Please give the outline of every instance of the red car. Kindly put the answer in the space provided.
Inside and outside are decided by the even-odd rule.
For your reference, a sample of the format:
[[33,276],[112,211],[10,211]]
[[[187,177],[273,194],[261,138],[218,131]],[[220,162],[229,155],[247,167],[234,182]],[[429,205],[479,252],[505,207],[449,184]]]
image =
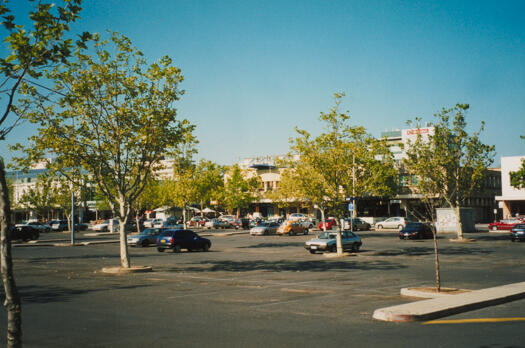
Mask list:
[[[336,226],[336,220],[333,218],[328,218],[326,221],[326,229],[328,230],[333,228],[333,226]],[[318,227],[321,231],[323,228],[323,223],[322,221],[318,224]]]
[[490,223],[488,226],[489,230],[495,231],[498,230],[511,230],[514,225],[518,223],[522,223],[523,221],[519,219],[513,218],[511,219],[505,219],[498,222]]

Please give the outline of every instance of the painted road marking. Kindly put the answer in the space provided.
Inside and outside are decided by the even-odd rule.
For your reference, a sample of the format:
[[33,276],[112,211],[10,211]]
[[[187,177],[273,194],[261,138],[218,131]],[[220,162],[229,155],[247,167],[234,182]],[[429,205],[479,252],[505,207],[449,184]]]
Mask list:
[[525,317],[516,317],[512,318],[480,318],[468,319],[446,320],[437,320],[424,322],[423,325],[444,324],[454,324],[477,323],[491,323],[506,322],[525,321]]

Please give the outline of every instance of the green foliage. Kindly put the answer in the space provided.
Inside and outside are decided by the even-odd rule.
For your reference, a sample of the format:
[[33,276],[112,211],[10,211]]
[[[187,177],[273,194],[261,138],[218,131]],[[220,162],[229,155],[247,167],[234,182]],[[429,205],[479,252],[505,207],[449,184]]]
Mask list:
[[195,197],[196,201],[208,204],[212,200],[218,200],[221,196],[224,189],[224,167],[220,166],[213,162],[205,160],[201,160],[195,169]]
[[117,215],[123,219],[127,217],[132,205],[145,186],[152,172],[159,164],[165,153],[175,148],[194,127],[186,120],[176,120],[176,110],[173,106],[183,92],[177,88],[183,78],[179,69],[173,66],[170,57],[165,57],[148,66],[141,52],[132,46],[129,39],[113,32],[109,40],[101,40],[97,34],[92,39],[93,56],[86,48],[75,51],[75,60],[68,65],[59,66],[48,73],[48,77],[55,82],[55,91],[61,95],[56,106],[30,88],[23,91],[31,97],[25,100],[26,104],[38,106],[24,115],[27,119],[39,125],[39,134],[31,138],[32,145],[24,148],[27,156],[19,160],[27,165],[49,153],[56,154],[50,166],[63,174],[65,168],[80,167],[89,173]]
[[433,197],[444,200],[449,207],[457,208],[474,192],[479,190],[484,179],[488,166],[493,163],[494,147],[481,143],[480,135],[484,127],[484,122],[478,131],[469,136],[466,130],[467,125],[465,115],[469,108],[469,104],[456,104],[454,108],[444,109],[438,114],[434,115],[437,120],[434,126],[434,133],[426,140],[420,135],[415,142],[408,145],[407,157],[404,163],[406,171],[421,178],[416,185],[417,191],[426,197]]
[[518,189],[525,189],[525,160],[522,160],[522,164],[520,168],[516,171],[508,173],[510,174],[510,180],[511,186],[512,186]]
[[247,171],[243,171],[238,165],[234,165],[227,171],[222,200],[230,213],[235,209],[244,209],[248,207],[250,203],[254,202],[258,196],[258,190],[261,186],[260,178],[256,175]]
[[53,177],[46,173],[39,176],[36,181],[35,186],[30,188],[22,194],[18,202],[22,207],[32,209],[40,216],[47,217],[51,209],[56,203],[55,190],[56,190]]
[[[3,126],[9,115],[13,111],[18,115],[25,110],[14,106],[13,102],[19,87],[28,88],[27,78],[40,78],[43,74],[43,69],[53,65],[66,62],[74,47],[73,39],[63,37],[69,30],[69,25],[79,18],[81,0],[64,0],[62,6],[57,6],[53,3],[42,1],[27,1],[30,8],[28,13],[32,26],[26,26],[19,24],[25,20],[18,21],[5,1],[0,6],[0,14],[3,19],[1,24],[8,33],[3,41],[5,45],[4,52],[8,52],[6,56],[0,58],[0,71],[4,77],[3,86],[1,93],[5,109],[0,116],[0,141],[4,138],[18,122],[18,118],[8,126]],[[90,39],[90,33],[83,33],[76,42],[76,46],[85,46],[86,41]]]
[[396,172],[391,154],[383,141],[376,140],[366,132],[362,126],[352,126],[348,124],[350,118],[349,114],[339,112],[339,107],[344,94],[334,94],[335,104],[328,113],[321,113],[320,118],[324,125],[325,132],[314,138],[305,130],[296,129],[300,137],[291,140],[291,151],[287,162],[290,169],[283,172],[279,191],[287,198],[302,197],[337,217],[344,216],[346,199],[353,196],[358,197],[373,195],[394,195],[396,186]]

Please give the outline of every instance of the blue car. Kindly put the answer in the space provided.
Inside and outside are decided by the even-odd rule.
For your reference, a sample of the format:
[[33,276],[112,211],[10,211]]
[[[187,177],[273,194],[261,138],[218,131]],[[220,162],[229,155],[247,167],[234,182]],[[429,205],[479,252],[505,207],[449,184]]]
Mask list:
[[129,235],[127,238],[127,242],[129,246],[145,247],[156,244],[158,238],[165,229],[161,228],[149,228],[144,230],[138,234]]
[[518,223],[513,226],[511,230],[511,241],[520,241],[525,240],[525,224],[523,223]]
[[175,229],[170,229],[162,232],[162,234],[158,237],[157,242],[157,249],[160,253],[167,249],[171,249],[175,253],[181,252],[181,249],[187,249],[188,251],[197,250],[208,251],[211,246],[211,241],[205,238],[199,236],[191,230]]

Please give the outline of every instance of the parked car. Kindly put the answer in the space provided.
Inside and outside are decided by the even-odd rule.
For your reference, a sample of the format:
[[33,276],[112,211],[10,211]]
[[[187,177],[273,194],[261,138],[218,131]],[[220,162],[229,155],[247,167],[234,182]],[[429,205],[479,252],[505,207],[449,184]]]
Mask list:
[[511,230],[515,224],[522,223],[524,222],[522,220],[513,218],[514,219],[505,219],[498,222],[494,222],[489,224],[488,226],[489,230],[495,231],[498,230]]
[[304,214],[300,213],[293,213],[289,216],[288,220],[297,221],[304,220],[308,218],[308,216]]
[[143,226],[146,228],[150,228],[154,227],[152,225],[154,219],[145,219],[143,222]]
[[374,225],[376,230],[380,230],[384,228],[387,229],[396,229],[400,230],[404,228],[406,226],[407,222],[410,222],[407,218],[403,217],[392,217],[382,221],[378,222]]
[[286,220],[278,228],[276,233],[280,235],[284,235],[287,234],[291,236],[294,235],[299,234],[303,234],[305,235],[309,233],[309,229],[300,221]]
[[189,226],[194,227],[204,227],[205,223],[209,220],[207,218],[199,216],[195,216],[191,218],[189,222]]
[[153,228],[181,228],[181,224],[178,223],[178,218],[174,217],[170,217],[165,220],[159,219],[155,219],[152,224]]
[[511,230],[511,241],[520,241],[525,240],[525,223],[518,223],[513,226]]
[[24,241],[35,240],[39,238],[39,230],[29,225],[18,225],[13,227],[12,226],[10,239],[11,241],[16,240],[22,240]]
[[[324,231],[316,238],[310,240],[305,243],[305,249],[309,250],[310,253],[315,253],[318,251],[324,251],[337,252],[337,242],[336,240],[337,232],[328,231]],[[354,252],[358,252],[362,244],[360,237],[356,234],[350,231],[342,231],[341,236],[342,240],[342,244],[343,250],[350,250]]]
[[419,222],[409,222],[399,233],[398,235],[400,239],[422,239],[433,238],[433,233],[431,227],[427,224]]
[[211,246],[211,241],[205,238],[200,237],[194,232],[190,230],[176,229],[174,230],[171,229],[163,231],[157,240],[157,249],[160,253],[167,249],[171,249],[174,252],[179,252],[183,249],[187,249],[188,251],[197,250],[208,251]]
[[127,238],[127,242],[129,246],[145,247],[156,244],[158,238],[165,229],[159,228],[148,228],[137,234],[129,235]]
[[326,218],[325,224],[321,221],[318,225],[318,228],[322,230],[324,226],[326,225],[326,230],[330,230],[331,229],[335,226],[337,226],[337,223],[335,218],[331,217],[330,216],[327,220]]
[[214,218],[207,222],[206,222],[205,226],[207,229],[211,229],[212,228],[217,229],[221,228],[224,229],[229,228],[232,226],[230,222],[223,220],[217,219],[219,218]]
[[276,234],[277,229],[279,228],[280,224],[276,222],[271,222],[267,221],[269,222],[262,222],[257,226],[254,227],[250,229],[250,235],[254,236],[257,235],[265,235]]
[[104,220],[103,222],[95,224],[91,228],[93,231],[104,232],[109,230],[109,220]]
[[351,230],[355,231],[358,230],[362,231],[366,231],[370,230],[371,226],[370,224],[363,220],[359,218],[345,218],[344,221],[344,229],[347,230]]
[[59,220],[54,223],[51,225],[52,230],[57,231],[65,231],[69,228],[67,220]]
[[18,226],[31,226],[31,227],[36,229],[41,233],[46,232],[50,232],[51,230],[51,226],[48,225],[40,222],[36,220],[31,220],[27,221],[24,221],[20,224],[15,225]]

